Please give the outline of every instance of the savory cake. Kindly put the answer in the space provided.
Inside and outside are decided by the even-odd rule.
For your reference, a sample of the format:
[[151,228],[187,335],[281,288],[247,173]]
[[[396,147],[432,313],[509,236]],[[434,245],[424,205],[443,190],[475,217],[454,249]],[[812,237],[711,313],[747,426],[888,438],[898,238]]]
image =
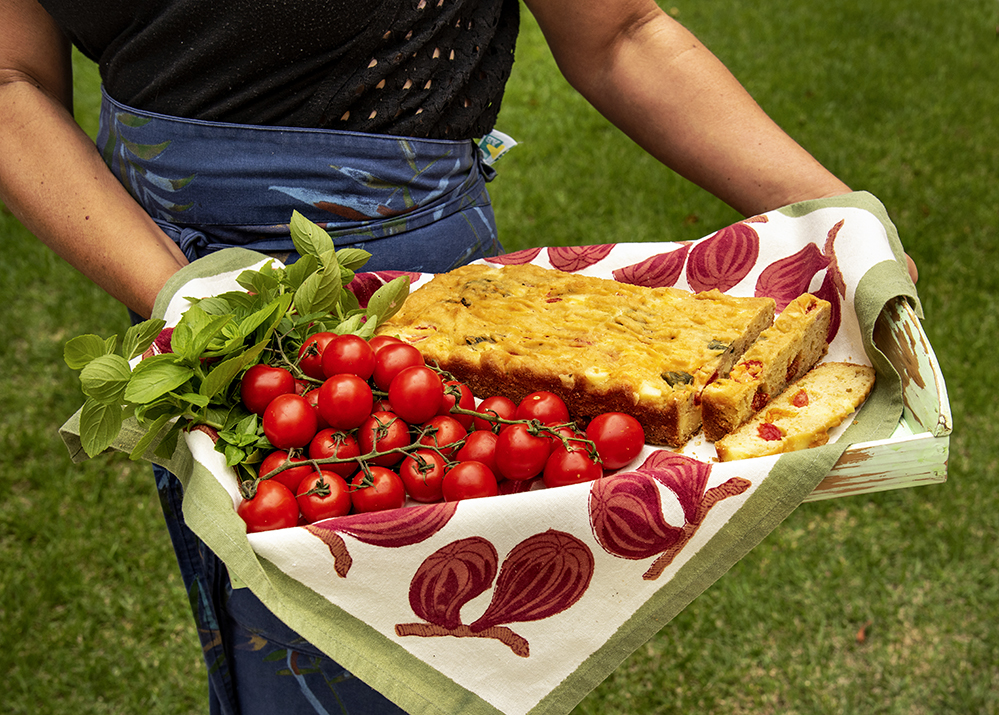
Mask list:
[[650,288],[526,265],[497,267],[475,264],[439,275],[410,295],[399,312],[379,327],[377,333],[395,335],[417,346],[427,359],[467,383],[478,396],[504,395],[518,401],[536,390],[549,390],[564,398],[573,416],[586,417],[609,411],[628,412],[642,423],[648,443],[680,447],[701,427],[700,392],[710,381],[726,375],[747,348],[773,323],[775,303],[771,298],[739,298],[712,291],[695,294],[675,288]]
[[764,331],[729,373],[728,377],[717,380],[706,386],[701,397],[703,426],[706,439],[716,441],[749,420],[753,415],[784,390],[789,383],[812,368],[828,350],[827,338],[832,310],[830,303],[806,293],[800,296],[785,307],[771,327]]
[[751,458],[784,453],[821,445],[829,441],[829,430],[840,424],[864,402],[873,386],[876,372],[872,367],[840,362],[827,362],[817,366],[791,385],[777,398],[761,410],[747,423],[715,443],[716,450],[721,461]]

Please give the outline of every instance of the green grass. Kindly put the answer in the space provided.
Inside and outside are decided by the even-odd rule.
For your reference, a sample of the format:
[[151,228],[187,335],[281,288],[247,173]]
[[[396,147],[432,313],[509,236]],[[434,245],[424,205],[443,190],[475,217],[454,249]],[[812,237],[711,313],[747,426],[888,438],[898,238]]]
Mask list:
[[[999,230],[999,43],[995,2],[924,0],[742,3],[712,0],[689,5],[675,1],[675,14],[723,59],[773,117],[804,146],[855,188],[869,190],[884,202],[921,273],[919,287],[929,335],[946,377],[955,424],[947,484],[803,505],[785,523],[637,652],[577,707],[577,715],[652,713],[886,713],[999,713],[999,496],[999,434],[993,374],[999,317],[996,247]],[[61,361],[62,343],[79,332],[119,332],[128,324],[123,310],[29,236],[9,214],[3,213],[0,332],[0,553],[0,672],[5,672],[3,710],[14,713],[190,713],[207,711],[199,648],[147,469],[119,457],[72,465],[55,431],[80,402],[74,375]],[[533,21],[528,15],[498,127],[522,143],[499,163],[499,176],[491,186],[503,241],[510,250],[536,245],[696,239],[738,218],[729,208],[657,165],[598,116],[558,77]],[[78,118],[93,133],[97,98],[94,67],[79,61]]]

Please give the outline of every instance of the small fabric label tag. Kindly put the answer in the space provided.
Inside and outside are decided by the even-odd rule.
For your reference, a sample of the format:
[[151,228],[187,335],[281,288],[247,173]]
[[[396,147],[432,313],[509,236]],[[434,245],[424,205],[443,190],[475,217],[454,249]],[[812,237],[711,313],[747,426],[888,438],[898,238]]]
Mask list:
[[518,143],[512,137],[496,130],[493,130],[478,141],[478,146],[483,157],[484,162],[488,165],[492,165],[503,155]]

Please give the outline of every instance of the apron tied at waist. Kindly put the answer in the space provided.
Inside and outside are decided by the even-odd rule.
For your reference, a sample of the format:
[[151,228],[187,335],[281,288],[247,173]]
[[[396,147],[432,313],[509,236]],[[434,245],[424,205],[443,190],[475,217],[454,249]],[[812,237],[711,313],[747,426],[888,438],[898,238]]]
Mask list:
[[437,273],[501,252],[486,183],[493,175],[475,143],[327,130],[236,124],[187,119],[138,110],[119,103],[103,94],[97,146],[114,175],[191,260],[226,247],[241,246],[266,253],[294,251],[288,228],[293,209],[324,228],[338,248],[357,247],[373,254],[364,270],[400,270]]

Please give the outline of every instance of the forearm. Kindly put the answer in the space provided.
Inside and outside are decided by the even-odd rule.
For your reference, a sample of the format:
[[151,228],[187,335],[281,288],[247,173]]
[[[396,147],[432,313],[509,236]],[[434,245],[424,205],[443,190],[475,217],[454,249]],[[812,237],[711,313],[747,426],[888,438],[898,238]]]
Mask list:
[[104,164],[94,146],[61,103],[27,78],[0,77],[0,198],[31,232],[103,289],[139,314],[149,316],[157,293],[169,277],[187,262],[183,255],[117,181]]
[[851,190],[796,143],[768,117],[732,75],[692,34],[656,8],[624,26],[624,30],[585,49],[562,34],[562,24],[549,22],[553,51],[569,81],[605,116],[660,161],[748,216],[801,200],[845,193]]

